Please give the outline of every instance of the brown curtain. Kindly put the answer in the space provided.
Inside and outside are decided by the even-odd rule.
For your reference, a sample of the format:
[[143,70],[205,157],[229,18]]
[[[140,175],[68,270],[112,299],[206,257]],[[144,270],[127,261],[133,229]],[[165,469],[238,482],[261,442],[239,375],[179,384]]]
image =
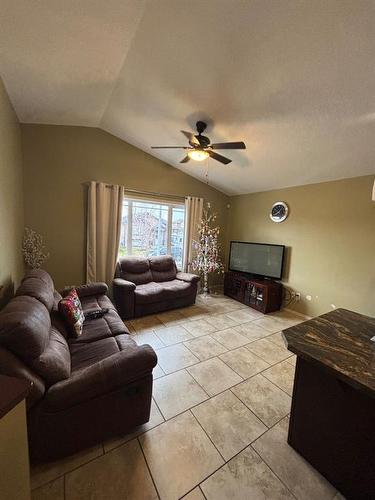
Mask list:
[[91,181],[89,186],[88,197],[87,224],[87,255],[86,276],[87,282],[103,281],[110,285],[113,279],[117,260],[120,237],[121,225],[122,209],[124,194],[124,187],[115,185],[108,185],[103,183]]
[[202,217],[203,205],[203,198],[191,197],[185,197],[185,227],[184,250],[184,263],[183,268],[185,272],[192,272],[191,266],[191,262],[194,257],[195,253],[193,246],[193,240],[196,240],[198,236],[198,226],[200,222]]

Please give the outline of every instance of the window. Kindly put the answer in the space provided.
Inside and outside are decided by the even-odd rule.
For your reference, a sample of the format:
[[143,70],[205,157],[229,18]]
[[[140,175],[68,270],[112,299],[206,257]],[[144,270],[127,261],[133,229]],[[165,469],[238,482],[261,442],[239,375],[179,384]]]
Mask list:
[[183,204],[170,203],[166,202],[158,202],[125,198],[123,204],[122,220],[119,253],[120,256],[130,255],[141,256],[173,255],[178,269],[182,269],[183,259],[185,209]]

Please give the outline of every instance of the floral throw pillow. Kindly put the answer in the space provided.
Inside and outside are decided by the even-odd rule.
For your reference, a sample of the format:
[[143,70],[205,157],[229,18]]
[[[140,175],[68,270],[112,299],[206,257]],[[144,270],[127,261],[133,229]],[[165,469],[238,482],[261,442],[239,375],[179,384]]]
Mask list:
[[81,336],[83,325],[85,318],[83,312],[81,303],[78,296],[76,289],[72,289],[69,294],[60,300],[58,307],[61,314],[64,318],[69,328],[70,333],[75,337]]

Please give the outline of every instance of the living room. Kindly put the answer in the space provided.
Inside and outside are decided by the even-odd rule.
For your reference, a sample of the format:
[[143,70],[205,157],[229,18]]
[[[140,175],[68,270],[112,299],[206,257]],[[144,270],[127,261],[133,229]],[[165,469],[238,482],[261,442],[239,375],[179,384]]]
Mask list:
[[[375,499],[375,483],[372,477],[373,453],[375,328],[375,253],[374,80],[374,4],[366,1],[297,2],[171,2],[81,2],[32,4],[6,1],[2,13],[0,69],[0,308],[1,440],[4,498],[62,499],[99,498],[224,499],[228,498]],[[58,315],[74,288],[85,318],[76,339]],[[60,320],[65,351],[56,372],[43,355]],[[92,339],[104,343],[99,359]],[[26,336],[38,329],[35,342]]]

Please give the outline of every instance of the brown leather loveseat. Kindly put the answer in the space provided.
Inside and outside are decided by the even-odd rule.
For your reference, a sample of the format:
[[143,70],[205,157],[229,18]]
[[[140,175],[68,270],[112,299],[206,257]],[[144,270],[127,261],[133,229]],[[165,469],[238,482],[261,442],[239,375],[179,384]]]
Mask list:
[[120,316],[124,319],[128,319],[171,309],[188,306],[195,303],[198,283],[200,278],[194,274],[178,272],[174,259],[170,256],[159,256],[150,258],[132,257],[125,257],[120,259],[117,265],[113,285],[113,291],[115,303]]
[[149,345],[137,346],[106,294],[108,286],[104,283],[85,285],[77,289],[84,312],[100,308],[109,308],[109,312],[102,318],[84,321],[83,334],[77,338],[70,338],[57,308],[61,295],[55,291],[53,281],[46,271],[34,270],[29,272],[23,280],[14,297],[0,313],[0,373],[26,379],[33,383],[32,390],[27,400],[30,454],[33,461],[51,460],[70,454],[114,436],[125,433],[149,420],[152,391],[152,371],[157,361],[156,354]]

